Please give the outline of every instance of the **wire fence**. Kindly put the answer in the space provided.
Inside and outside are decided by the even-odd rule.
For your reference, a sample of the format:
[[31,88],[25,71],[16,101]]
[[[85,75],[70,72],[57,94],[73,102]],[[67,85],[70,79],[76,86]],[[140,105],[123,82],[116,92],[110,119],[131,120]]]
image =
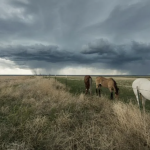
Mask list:
[[[118,84],[116,85],[120,88],[119,93],[119,99],[124,102],[127,103],[131,102],[136,104],[137,102],[137,100],[133,90],[137,90],[138,97],[139,101],[139,107],[142,111],[142,103],[141,99],[142,101],[140,94],[141,91],[145,91],[150,93],[150,90],[148,89],[143,89],[138,87],[134,88],[132,86],[132,82],[128,84],[131,84],[129,85]],[[62,76],[57,77],[56,75],[54,76],[50,76],[49,74],[48,78],[50,79],[51,77],[54,78],[55,82],[57,81],[55,80],[59,81],[61,81],[59,80],[63,78],[63,82],[61,83],[65,84],[67,90],[73,94],[78,94],[85,93],[85,86],[82,78],[77,79],[73,78],[69,78],[69,76],[66,76],[68,75],[62,77]],[[105,88],[102,88],[101,91],[102,95],[107,96],[105,97],[109,98],[110,94],[109,90]],[[92,88],[92,96],[95,93],[96,95],[96,90],[94,93],[94,89],[93,88],[95,83],[93,81]],[[150,110],[150,100],[148,103],[147,101],[146,109],[149,110]],[[77,82],[78,80],[78,84]],[[96,89],[96,85],[95,88]],[[140,93],[139,91],[140,89]]]
[[[137,87],[138,88],[133,88],[132,86],[128,85],[118,85],[118,87],[125,88],[130,88],[130,90],[134,90],[133,89],[137,90],[150,92],[150,90],[146,89],[142,89]],[[65,75],[63,78],[65,79],[65,83],[64,84],[66,85],[66,89],[69,85],[68,84],[68,80],[74,80],[76,79],[69,78],[68,75]],[[55,83],[58,78],[57,75],[51,75],[49,74],[48,76],[49,80],[52,76],[55,80]],[[79,92],[83,92],[83,89],[81,89],[85,87],[83,86],[81,87],[79,87],[78,92],[79,94]],[[130,96],[134,94],[135,93],[131,94],[127,94],[126,92],[126,96]],[[61,76],[60,75],[60,77],[61,77]],[[77,79],[77,81],[78,81],[78,80]],[[83,83],[84,85],[84,82]]]

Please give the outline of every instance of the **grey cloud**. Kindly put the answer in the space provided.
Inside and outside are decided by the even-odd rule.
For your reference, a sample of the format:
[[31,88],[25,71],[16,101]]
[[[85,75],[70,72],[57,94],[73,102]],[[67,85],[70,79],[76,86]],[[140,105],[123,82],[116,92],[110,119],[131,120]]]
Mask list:
[[129,42],[133,40],[146,40],[147,36],[148,36],[147,31],[149,31],[150,29],[149,11],[150,5],[150,1],[148,0],[145,0],[141,1],[137,1],[136,3],[130,4],[130,2],[125,3],[127,4],[121,5],[124,2],[120,1],[113,9],[107,18],[104,20],[92,25],[92,26],[87,27],[84,31],[84,33],[88,31],[90,32],[88,33],[93,35],[93,34],[97,36],[106,37],[106,36],[110,39],[116,42],[128,41]]
[[[71,49],[75,49],[80,47],[84,43],[88,42],[92,40],[96,37],[100,37],[102,38],[107,36],[109,39],[119,41],[126,40],[130,41],[132,40],[136,40],[138,33],[144,38],[144,34],[145,35],[149,36],[146,31],[150,29],[149,24],[149,11],[150,3],[148,0],[138,1],[132,4],[130,4],[132,1],[115,0],[110,2],[109,0],[104,1],[90,0],[78,0],[74,1],[66,0],[60,1],[62,0],[33,0],[26,3],[23,1],[14,0],[9,2],[8,4],[17,9],[23,9],[23,12],[20,14],[23,18],[14,15],[12,18],[4,19],[0,18],[0,30],[1,34],[0,38],[5,41],[6,39],[15,40],[25,40],[30,41],[30,40],[60,44]],[[29,21],[25,21],[26,18],[29,18]]]
[[10,17],[2,18],[0,18],[0,33],[4,33],[2,34],[4,35],[0,36],[2,42],[3,39],[4,41],[10,39],[10,41],[16,40],[17,41],[24,40],[28,40],[28,41],[32,40],[37,41],[39,40],[44,41],[44,40],[54,42],[51,40],[55,37],[54,32],[55,34],[55,28],[57,28],[58,21],[57,20],[57,13],[56,5],[54,1],[48,1],[46,0],[45,2],[41,1],[27,1],[30,3],[26,3],[19,1],[10,1],[11,6],[17,10],[24,10],[20,12],[17,15],[15,14]]
[[107,14],[105,7],[108,2],[93,0],[91,3],[91,0],[75,0],[77,1],[71,0],[44,0],[46,1],[40,0],[36,0],[28,1],[28,3],[24,3],[24,1],[12,0],[14,1],[8,1],[10,6],[17,9],[21,9],[24,11],[20,14],[20,18],[16,15],[6,18],[0,18],[0,32],[3,32],[3,36],[0,36],[1,40],[6,40],[14,41],[12,40],[18,41],[22,40],[30,41],[30,40],[60,44],[71,49],[75,49],[80,47],[83,43],[88,41],[89,37],[87,37],[82,32],[86,26],[90,25],[91,23],[96,22],[105,17],[103,11]]
[[117,45],[104,40],[105,39],[102,39],[95,42],[88,44],[87,45],[82,51],[82,54],[89,55],[94,55],[93,60],[93,65],[95,62],[95,67],[100,68],[106,69],[110,68],[111,69],[120,70],[123,72],[128,72],[128,74],[135,75],[145,75],[150,74],[149,63],[150,65],[150,59],[149,61],[150,55],[150,44],[138,42],[134,41],[126,44],[120,44]]
[[[81,53],[75,52],[68,52],[70,51],[60,49],[60,47],[56,45],[44,45],[40,44],[27,46],[17,45],[19,46],[0,47],[0,57],[14,61],[17,65],[24,67],[34,68],[39,67],[44,68],[48,67],[55,68],[62,68],[68,66],[74,66],[78,65],[85,66],[92,66],[104,68],[116,69],[121,70],[125,70],[131,73],[132,74],[139,74],[141,70],[145,71],[141,73],[149,72],[149,68],[148,66],[150,54],[150,44],[140,43],[134,41],[125,45],[117,45],[104,40],[105,39],[101,39],[92,43],[92,42],[86,46],[84,48]],[[144,65],[144,68],[138,69],[138,66],[141,66]],[[47,64],[51,64],[50,66]]]
[[87,43],[89,44],[85,46],[82,51],[83,54],[94,54],[92,53],[104,54],[108,53],[115,54],[115,51],[112,51],[112,47],[113,45],[106,40],[102,39],[98,40],[97,40],[93,42],[89,43]]
[[[20,0],[10,0],[8,1],[4,1],[11,9],[12,7],[14,12],[10,16],[3,10],[4,17],[0,15],[0,58],[8,59],[13,61],[21,67],[38,68],[55,68],[59,69],[68,66],[72,66],[76,67],[76,65],[86,66],[90,66],[98,68],[111,69],[126,70],[131,73],[140,74],[141,69],[143,73],[149,73],[148,62],[149,64],[150,48],[150,44],[146,44],[149,38],[150,23],[149,16],[150,0],[112,0],[114,1],[106,0],[54,0],[30,0],[26,1]],[[82,45],[84,49],[81,49]]]
[[141,1],[141,2],[131,5],[124,7],[117,6],[112,12],[109,17],[102,25],[102,27],[107,29],[112,32],[120,31],[118,32],[121,34],[126,34],[126,32],[129,33],[131,31],[137,31],[142,29],[144,30],[146,28],[150,28],[148,24],[150,24],[149,17],[149,15],[150,1],[144,1],[146,2]]
[[80,54],[75,53],[64,50],[62,50],[57,46],[47,45],[49,46],[44,45],[36,44],[38,45],[25,46],[17,45],[19,46],[0,47],[0,57],[3,58],[9,59],[13,61],[17,62],[35,61],[40,61],[56,63],[63,63],[61,62],[70,63],[77,63],[75,64],[87,62],[88,58],[85,57]]
[[106,63],[107,63],[109,59],[109,63],[111,63],[106,65],[112,66],[116,68],[127,64],[130,63],[137,63],[137,62],[141,63],[146,61],[149,60],[150,54],[150,44],[139,43],[134,41],[130,43],[122,45],[119,45],[113,44],[109,42],[102,39],[92,43],[88,44],[85,48],[85,49],[82,50],[82,54],[86,54],[88,55],[95,54],[95,55],[97,54],[96,58],[98,58],[95,60],[99,60],[99,63],[102,60],[107,60]]

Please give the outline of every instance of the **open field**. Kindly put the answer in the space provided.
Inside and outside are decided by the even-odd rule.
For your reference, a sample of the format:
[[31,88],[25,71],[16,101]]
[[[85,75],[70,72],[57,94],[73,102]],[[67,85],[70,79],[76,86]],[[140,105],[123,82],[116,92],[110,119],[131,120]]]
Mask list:
[[[138,77],[132,76],[128,76],[126,77],[112,77],[117,83],[118,88],[119,86],[119,100],[124,102],[129,103],[131,101],[133,102],[131,103],[137,104],[137,102],[135,96],[133,92],[132,86],[132,82]],[[80,94],[85,92],[84,77],[85,76],[67,76],[67,78],[65,77],[57,76],[56,79],[60,82],[67,86],[69,90],[69,92],[76,95],[76,94]],[[108,89],[102,87],[102,94],[109,99],[110,93]],[[93,76],[92,79],[93,79],[92,88],[92,94],[94,95],[96,94],[95,89],[95,80],[96,76]],[[149,112],[150,108],[150,101],[146,101],[146,108]],[[148,79],[150,79],[149,77],[145,77]],[[109,78],[108,76],[107,78]]]
[[[125,150],[129,149],[136,150],[146,150],[150,149],[150,115],[147,111],[145,115],[138,109],[137,104],[134,104],[135,98],[129,100],[126,98],[126,103],[122,102],[121,98],[117,101],[112,101],[108,99],[106,93],[100,98],[94,95],[92,96],[86,96],[82,93],[84,90],[84,85],[82,81],[73,79],[67,81],[67,87],[56,80],[66,83],[64,78],[60,77],[59,79],[42,77],[43,76],[0,76],[0,149],[5,150],[121,150]],[[127,85],[131,83],[124,81]],[[118,83],[122,83],[119,78]]]

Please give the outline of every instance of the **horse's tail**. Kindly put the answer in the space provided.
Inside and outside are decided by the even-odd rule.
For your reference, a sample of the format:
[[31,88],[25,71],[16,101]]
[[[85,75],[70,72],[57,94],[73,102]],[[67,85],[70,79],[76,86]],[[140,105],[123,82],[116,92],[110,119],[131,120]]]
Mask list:
[[89,78],[89,89],[91,95],[92,92],[92,78]]

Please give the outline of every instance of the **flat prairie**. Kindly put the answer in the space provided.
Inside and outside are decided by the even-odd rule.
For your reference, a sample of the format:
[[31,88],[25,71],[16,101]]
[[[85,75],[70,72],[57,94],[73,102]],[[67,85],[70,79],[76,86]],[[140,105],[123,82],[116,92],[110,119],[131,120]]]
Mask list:
[[115,78],[120,89],[120,96],[119,100],[110,100],[108,97],[109,93],[107,89],[102,90],[103,94],[101,98],[97,97],[94,90],[95,85],[93,80],[93,92],[92,96],[84,94],[85,86],[84,88],[83,77],[70,77],[62,76],[64,77],[36,76],[0,76],[0,149],[5,150],[101,150],[125,150],[130,149],[135,150],[139,149],[146,150],[150,149],[150,116],[148,106],[145,115],[138,107],[131,88],[120,87],[126,85],[130,86],[133,80]]

